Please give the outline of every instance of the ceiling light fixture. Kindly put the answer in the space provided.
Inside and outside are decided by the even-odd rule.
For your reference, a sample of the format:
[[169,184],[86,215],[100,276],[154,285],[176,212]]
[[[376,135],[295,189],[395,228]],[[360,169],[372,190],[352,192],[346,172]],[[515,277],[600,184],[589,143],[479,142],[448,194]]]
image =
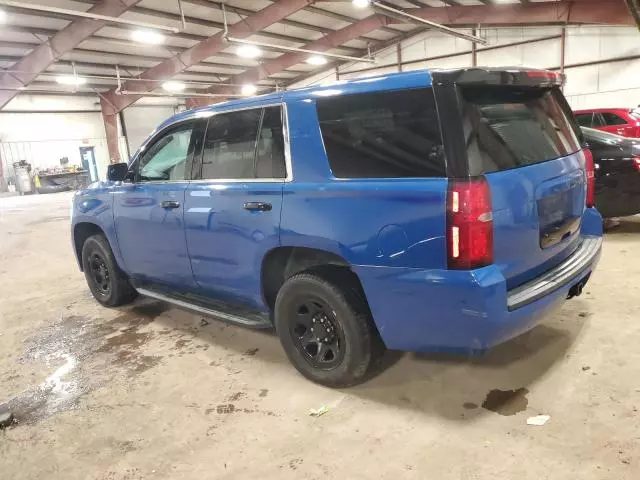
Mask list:
[[255,85],[251,84],[245,84],[241,89],[241,94],[244,96],[251,96],[256,94],[258,89]]
[[370,0],[353,0],[352,2],[353,6],[357,8],[362,9],[369,7],[370,3]]
[[4,23],[6,19],[6,14],[4,10],[0,10],[0,23]]
[[321,66],[319,65],[324,65],[327,63],[327,59],[324,56],[320,55],[312,55],[306,59],[306,63],[312,65]]
[[142,43],[157,45],[164,43],[165,37],[161,34],[155,31],[149,30],[135,30],[131,33],[131,37],[134,41]]
[[242,45],[236,49],[236,54],[239,56],[245,58],[253,59],[261,56],[262,52],[259,48],[253,45]]
[[163,89],[166,91],[174,93],[184,91],[185,87],[185,84],[181,82],[175,81],[167,81],[162,84]]
[[85,84],[87,81],[84,77],[79,77],[76,75],[61,75],[55,78],[58,84],[76,86]]

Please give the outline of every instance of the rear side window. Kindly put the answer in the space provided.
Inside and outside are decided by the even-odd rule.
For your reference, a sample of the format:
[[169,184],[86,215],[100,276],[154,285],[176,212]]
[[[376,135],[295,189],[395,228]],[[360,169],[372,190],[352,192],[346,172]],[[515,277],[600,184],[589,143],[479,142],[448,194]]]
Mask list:
[[432,89],[416,89],[340,96],[317,100],[317,110],[324,144],[333,175],[339,178],[391,178],[414,177],[444,177],[446,173],[442,138]]
[[621,117],[615,114],[607,112],[602,112],[602,116],[607,126],[611,126],[626,125],[627,121]]
[[577,152],[581,148],[564,106],[565,102],[560,91],[556,88],[474,86],[462,88],[464,124],[471,174],[476,175],[515,168],[551,160]]
[[593,114],[591,113],[588,113],[584,114],[576,114],[575,116],[580,126],[585,127],[591,127],[592,125],[592,120]]

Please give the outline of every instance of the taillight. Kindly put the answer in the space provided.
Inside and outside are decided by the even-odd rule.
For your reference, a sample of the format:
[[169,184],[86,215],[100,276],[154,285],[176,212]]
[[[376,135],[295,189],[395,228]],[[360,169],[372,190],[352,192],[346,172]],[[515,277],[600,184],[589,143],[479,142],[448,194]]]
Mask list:
[[587,207],[595,207],[595,172],[593,154],[589,149],[585,148],[583,151],[585,158],[585,169],[587,185],[586,204]]
[[490,265],[493,261],[493,223],[491,197],[489,185],[484,177],[474,179],[464,180],[450,180],[447,199],[447,237],[448,267],[452,269],[472,269]]
[[640,171],[640,155],[637,155],[633,157],[633,159],[634,165],[637,170]]

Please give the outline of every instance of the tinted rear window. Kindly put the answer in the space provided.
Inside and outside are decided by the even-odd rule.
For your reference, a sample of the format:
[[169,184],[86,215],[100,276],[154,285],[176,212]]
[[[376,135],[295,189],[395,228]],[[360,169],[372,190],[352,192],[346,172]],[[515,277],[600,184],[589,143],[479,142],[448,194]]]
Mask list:
[[551,88],[474,86],[461,88],[461,93],[464,100],[463,112],[471,174],[476,175],[530,165],[558,158],[577,152],[581,148],[564,106],[565,102],[557,88]]
[[433,177],[446,176],[442,139],[433,92],[430,88],[338,96],[317,100],[317,108],[323,140],[333,175],[339,178],[378,178]]

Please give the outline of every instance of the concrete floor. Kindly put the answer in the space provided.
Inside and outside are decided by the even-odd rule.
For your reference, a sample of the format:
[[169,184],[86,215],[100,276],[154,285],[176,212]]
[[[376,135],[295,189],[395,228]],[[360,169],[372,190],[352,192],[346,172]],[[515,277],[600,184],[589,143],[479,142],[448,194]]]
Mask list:
[[[0,403],[13,410],[20,423],[0,432],[0,479],[209,479],[365,478],[502,479],[640,479],[640,331],[640,218],[628,220],[607,237],[599,270],[581,298],[572,301],[540,327],[478,359],[389,354],[384,372],[363,386],[336,392],[305,381],[288,362],[275,335],[238,328],[149,301],[115,311],[102,308],[92,299],[73,258],[69,237],[69,194],[0,198]],[[526,426],[526,418],[539,414],[551,414],[551,420],[542,427]],[[329,405],[331,410],[320,418],[309,417],[309,409]],[[499,391],[514,390],[505,404]]]

